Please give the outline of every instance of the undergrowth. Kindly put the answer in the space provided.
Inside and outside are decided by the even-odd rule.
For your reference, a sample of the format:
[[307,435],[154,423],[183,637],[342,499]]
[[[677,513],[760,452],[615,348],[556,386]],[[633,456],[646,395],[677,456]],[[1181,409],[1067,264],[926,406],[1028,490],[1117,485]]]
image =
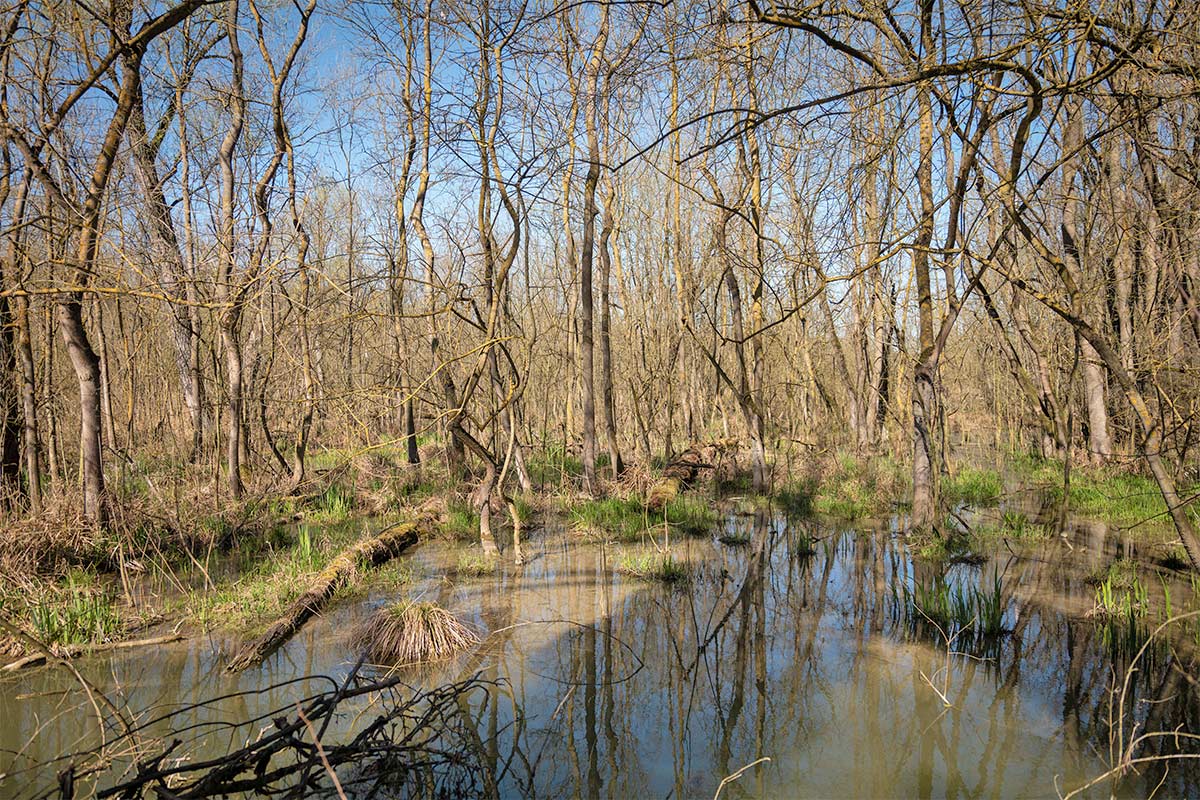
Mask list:
[[685,534],[696,536],[708,535],[717,524],[717,512],[709,501],[699,496],[679,495],[667,502],[661,511],[652,510],[635,497],[612,497],[596,500],[585,500],[569,507],[567,513],[572,525],[576,530],[605,535],[620,541],[633,541],[648,533],[659,533],[665,524]]
[[997,504],[1002,493],[1003,485],[999,473],[994,470],[978,468],[970,466],[962,466],[953,474],[942,479],[941,490],[945,499],[952,504],[963,503],[975,506],[988,506]]
[[653,551],[623,552],[617,560],[615,567],[617,572],[646,580],[655,580],[667,583],[676,583],[686,581],[690,576],[690,570],[687,564],[678,560],[672,554]]
[[[868,459],[861,459],[844,452],[838,454],[826,463],[810,485],[813,491],[811,505],[813,510],[826,515],[850,520],[887,513],[893,506],[905,501],[909,494],[910,478],[900,463],[887,456]],[[787,500],[804,508],[803,485],[789,484],[785,488]]]

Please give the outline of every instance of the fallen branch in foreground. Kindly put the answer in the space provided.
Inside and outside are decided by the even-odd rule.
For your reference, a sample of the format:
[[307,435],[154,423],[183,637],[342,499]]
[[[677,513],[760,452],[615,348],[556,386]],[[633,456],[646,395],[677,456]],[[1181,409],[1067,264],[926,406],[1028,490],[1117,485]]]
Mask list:
[[414,521],[390,526],[370,538],[360,541],[337,556],[317,575],[316,579],[261,636],[243,645],[226,667],[227,672],[239,672],[262,663],[268,656],[293,637],[307,621],[321,610],[339,588],[345,584],[361,565],[378,566],[398,555],[418,541],[422,532],[433,524],[434,518],[427,513]]
[[[53,654],[61,658],[75,658],[82,655],[121,649],[128,649],[162,644],[179,641],[184,638],[182,634],[174,633],[161,636],[143,639],[90,644],[81,644],[52,647]],[[35,652],[0,667],[0,671],[13,671],[45,663],[48,657],[45,652]]]
[[[73,786],[87,786],[96,798],[173,798],[177,800],[210,800],[231,796],[322,798],[394,796],[429,797],[484,797],[509,771],[508,763],[495,776],[496,764],[487,758],[508,726],[481,732],[472,709],[507,696],[502,683],[475,676],[431,689],[408,687],[400,674],[360,674],[361,660],[342,681],[319,675],[329,688],[314,694],[280,700],[281,704],[250,718],[228,717],[229,707],[220,704],[234,697],[273,696],[282,690],[305,693],[296,679],[269,687],[212,698],[142,721],[137,732],[159,731],[154,741],[134,742],[128,733],[101,747],[63,756],[30,769],[58,771],[59,785],[31,786],[23,798],[37,800],[61,797],[63,775]],[[207,735],[195,723],[198,712],[216,726],[216,737],[233,745],[216,755],[205,749]]]

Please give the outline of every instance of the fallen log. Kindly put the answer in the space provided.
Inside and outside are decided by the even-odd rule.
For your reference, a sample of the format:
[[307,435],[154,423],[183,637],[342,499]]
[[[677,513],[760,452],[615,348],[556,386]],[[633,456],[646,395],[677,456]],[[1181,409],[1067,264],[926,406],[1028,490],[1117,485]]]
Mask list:
[[[175,633],[157,637],[135,640],[130,640],[92,644],[57,646],[52,648],[52,652],[59,658],[75,658],[81,655],[120,649],[126,649],[163,644],[183,640],[183,634]],[[23,657],[0,667],[0,671],[8,672],[38,665],[44,663],[48,657],[45,652],[38,652]]]
[[314,581],[261,636],[244,644],[226,666],[226,672],[239,672],[262,663],[266,658],[295,635],[306,622],[317,613],[350,578],[360,566],[378,566],[398,555],[418,541],[419,531],[432,523],[430,516],[422,516],[415,521],[393,525],[341,552],[318,574]]
[[696,482],[704,472],[711,472],[729,455],[737,452],[739,444],[734,438],[701,445],[694,445],[681,452],[664,467],[661,481],[653,486],[647,497],[647,505],[651,510],[659,511],[674,499],[682,489]]

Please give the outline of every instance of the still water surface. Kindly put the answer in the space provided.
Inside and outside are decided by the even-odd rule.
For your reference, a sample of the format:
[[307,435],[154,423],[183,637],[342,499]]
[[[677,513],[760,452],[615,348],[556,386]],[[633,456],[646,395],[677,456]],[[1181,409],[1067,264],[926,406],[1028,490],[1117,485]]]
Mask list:
[[[742,547],[677,536],[672,552],[696,566],[691,583],[673,587],[626,577],[613,569],[626,545],[600,544],[558,529],[534,535],[525,543],[526,565],[479,578],[447,578],[458,550],[429,543],[414,553],[423,574],[411,594],[440,603],[474,624],[486,639],[480,651],[437,671],[413,676],[427,685],[480,673],[502,687],[473,701],[470,716],[488,747],[503,796],[713,798],[723,778],[759,761],[721,789],[721,797],[1049,797],[1105,772],[1110,752],[1110,686],[1130,660],[1086,613],[1094,593],[1083,577],[1133,546],[1097,524],[1075,524],[1069,535],[1014,552],[1003,545],[983,564],[939,565],[916,559],[888,525],[852,529],[761,514],[729,517],[722,533],[749,537]],[[221,671],[223,652],[233,644],[211,637],[80,661],[81,670],[133,718],[144,719],[195,703],[172,720],[173,726],[243,720],[289,705],[347,674],[357,656],[348,643],[351,628],[377,605],[398,599],[378,593],[335,609],[309,626],[261,669],[230,677]],[[0,797],[32,797],[52,786],[65,755],[96,744],[92,707],[63,670],[38,669],[0,684]],[[991,586],[996,575],[1002,583],[1007,634],[996,642],[954,646],[905,619],[902,587],[936,579]],[[1200,731],[1200,697],[1187,644],[1178,653],[1156,648],[1133,678],[1128,709],[1146,729]],[[246,730],[211,726],[191,729],[184,748],[192,759],[213,758],[245,744]],[[1146,796],[1164,776],[1157,768],[1115,784],[1104,782],[1089,796]],[[1200,796],[1200,769],[1181,761],[1166,773],[1162,796]],[[1187,582],[1166,578],[1177,608],[1192,592]],[[348,715],[327,736],[340,736],[357,723]],[[260,689],[213,703],[205,700]]]

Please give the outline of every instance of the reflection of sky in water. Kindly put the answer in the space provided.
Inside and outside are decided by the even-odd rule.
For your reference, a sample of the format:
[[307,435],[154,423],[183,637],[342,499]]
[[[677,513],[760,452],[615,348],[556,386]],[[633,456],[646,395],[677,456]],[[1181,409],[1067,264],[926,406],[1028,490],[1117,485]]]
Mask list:
[[[454,581],[440,577],[455,557],[444,545],[428,544],[418,554],[426,570],[416,592],[454,610],[491,635],[484,651],[424,679],[464,677],[476,671],[509,684],[471,707],[481,737],[500,729],[494,753],[504,792],[513,796],[712,797],[721,779],[761,757],[772,759],[723,789],[727,797],[958,796],[1020,797],[1053,795],[1056,775],[1064,787],[1104,771],[1110,657],[1095,625],[1078,614],[1091,603],[1091,588],[1081,580],[1098,557],[1054,538],[1019,559],[1006,552],[981,566],[952,565],[945,575],[952,584],[1002,576],[1009,603],[1005,623],[1015,631],[985,658],[950,656],[933,640],[915,636],[901,617],[893,584],[932,579],[938,567],[909,559],[899,541],[886,533],[857,537],[804,521],[817,542],[811,558],[794,557],[800,529],[761,517],[732,518],[726,527],[752,536],[748,547],[675,537],[675,555],[698,564],[698,575],[687,589],[630,580],[611,572],[620,546],[600,547],[570,535],[534,536],[528,543],[529,562],[521,572]],[[86,673],[99,685],[121,687],[114,701],[152,716],[179,706],[311,675],[343,676],[349,667],[348,630],[367,608],[391,598],[375,595],[314,622],[262,668],[233,677],[222,674],[214,654],[228,643],[206,639],[86,661]],[[61,671],[40,669],[0,683],[0,747],[41,760],[78,749],[95,729],[89,706]],[[1196,729],[1196,690],[1158,657],[1138,677],[1136,696],[1168,700],[1137,706],[1152,727]],[[331,684],[316,678],[203,706],[182,715],[192,725],[258,716]],[[194,758],[211,758],[245,743],[247,729],[195,728]],[[1196,769],[1176,765],[1163,791],[1172,796],[1200,791]],[[0,784],[0,796],[21,795],[31,776],[21,772]],[[1136,797],[1153,786],[1157,774],[1129,781],[1120,791]],[[946,691],[952,706],[946,709],[921,674]],[[38,780],[51,782],[58,766],[40,769]]]

